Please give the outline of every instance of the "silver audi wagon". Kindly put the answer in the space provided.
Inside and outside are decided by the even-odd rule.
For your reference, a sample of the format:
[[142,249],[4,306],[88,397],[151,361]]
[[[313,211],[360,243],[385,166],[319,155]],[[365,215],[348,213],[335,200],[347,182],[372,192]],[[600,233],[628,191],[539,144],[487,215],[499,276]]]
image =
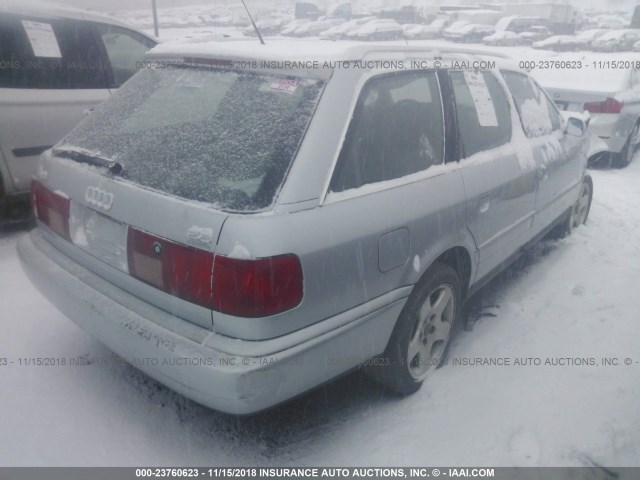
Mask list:
[[439,50],[393,45],[336,45],[277,42],[264,46],[233,44],[160,45],[151,51],[145,67],[41,158],[31,189],[38,226],[17,245],[22,265],[34,284],[68,317],[115,352],[163,384],[204,405],[233,414],[252,413],[274,406],[364,364],[371,377],[401,395],[416,391],[443,358],[454,324],[461,320],[462,302],[531,244],[550,232],[565,234],[587,220],[593,190],[591,179],[585,174],[588,143],[583,119],[559,112],[540,86],[505,58],[454,49]]

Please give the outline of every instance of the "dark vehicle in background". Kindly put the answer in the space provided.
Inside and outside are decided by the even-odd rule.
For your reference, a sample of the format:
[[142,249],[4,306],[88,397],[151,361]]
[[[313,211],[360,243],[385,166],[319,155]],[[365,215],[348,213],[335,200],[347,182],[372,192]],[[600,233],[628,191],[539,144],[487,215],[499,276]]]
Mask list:
[[0,3],[0,135],[0,215],[14,216],[12,212],[22,210],[21,204],[28,200],[31,178],[35,172],[36,160],[41,153],[56,143],[92,109],[137,72],[146,52],[157,43],[155,39],[112,18],[79,10],[18,3]]

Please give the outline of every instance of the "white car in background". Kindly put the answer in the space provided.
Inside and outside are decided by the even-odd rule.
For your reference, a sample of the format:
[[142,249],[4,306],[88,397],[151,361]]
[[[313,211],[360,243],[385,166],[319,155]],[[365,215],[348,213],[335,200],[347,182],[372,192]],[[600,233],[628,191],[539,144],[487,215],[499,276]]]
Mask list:
[[281,35],[285,36],[289,36],[301,26],[305,24],[312,22],[310,19],[295,19],[286,24],[280,31]]
[[[604,157],[607,161],[623,168],[630,163],[639,143],[638,133],[640,122],[640,69],[635,68],[625,69],[617,69],[607,68],[611,59],[611,55],[601,54],[592,54],[587,57],[583,57],[581,61],[589,64],[589,74],[585,75],[584,69],[564,69],[561,76],[554,69],[535,69],[530,73],[547,91],[560,110],[575,112],[588,112],[591,118],[587,129],[596,137],[592,139],[589,157],[592,161]],[[574,54],[562,54],[551,57],[552,60],[574,62],[580,59]],[[631,57],[627,59],[615,59],[620,61],[628,60],[635,63],[635,58]]]
[[487,36],[482,39],[483,43],[490,46],[513,46],[520,45],[521,41],[520,37],[517,33],[510,31],[502,30],[504,31],[497,31],[491,35]]
[[372,20],[377,18],[372,16],[368,16],[355,19],[353,19],[339,25],[334,26],[320,33],[319,38],[325,40],[337,40],[346,38],[350,32],[354,32],[362,26]]
[[404,33],[404,37],[407,39],[412,39],[416,40],[421,39],[436,39],[440,37],[442,30],[447,26],[447,19],[437,19],[429,24],[403,24],[402,26]]
[[634,44],[640,40],[640,30],[632,29],[626,29],[624,30],[615,30],[607,33],[595,39],[592,43],[592,49],[595,51],[611,52],[618,51],[628,51],[632,50]]
[[346,23],[345,18],[323,18],[304,24],[295,29],[290,35],[296,37],[318,36],[322,32],[330,28]]
[[577,49],[591,49],[591,43],[595,40],[609,31],[610,30],[604,29],[599,28],[597,29],[591,29],[582,31],[575,35],[572,40],[569,41],[568,44]]
[[157,44],[157,40],[112,18],[76,9],[69,9],[41,4],[13,3],[0,3],[0,114],[0,217],[19,215],[29,198],[29,189],[39,155],[56,143],[92,109],[140,69],[144,56],[149,49]]
[[567,44],[571,41],[574,37],[570,35],[555,35],[545,39],[533,42],[532,47],[536,49],[553,50],[560,51],[565,49]]
[[394,20],[388,19],[378,19],[370,21],[361,27],[356,31],[348,35],[348,38],[360,40],[395,40],[403,37],[403,30],[401,25]]

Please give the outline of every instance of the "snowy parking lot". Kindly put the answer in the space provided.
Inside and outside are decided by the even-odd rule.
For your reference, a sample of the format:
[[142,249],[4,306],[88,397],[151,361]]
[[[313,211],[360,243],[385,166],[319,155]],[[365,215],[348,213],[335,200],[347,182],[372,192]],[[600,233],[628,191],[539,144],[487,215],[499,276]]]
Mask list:
[[[476,321],[473,331],[459,331],[450,348],[448,362],[434,374],[417,394],[404,399],[390,397],[358,371],[271,411],[250,417],[234,417],[214,412],[176,394],[121,361],[59,313],[32,286],[19,265],[15,245],[26,230],[0,233],[0,363],[0,418],[3,433],[0,466],[171,465],[365,465],[614,466],[637,466],[640,455],[640,346],[640,297],[637,292],[640,276],[640,154],[627,169],[593,170],[595,194],[589,221],[564,240],[544,242],[489,285],[472,302],[469,313]],[[49,359],[50,365],[33,365],[39,358]]]

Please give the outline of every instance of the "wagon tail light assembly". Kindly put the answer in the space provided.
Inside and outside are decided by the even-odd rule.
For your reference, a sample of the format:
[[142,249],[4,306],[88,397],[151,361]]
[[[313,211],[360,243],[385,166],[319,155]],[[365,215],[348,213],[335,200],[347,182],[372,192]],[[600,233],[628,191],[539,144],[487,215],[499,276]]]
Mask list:
[[624,106],[624,102],[619,101],[613,98],[608,98],[602,102],[597,102],[585,103],[583,107],[587,112],[594,113],[619,114]]
[[67,240],[71,241],[69,228],[70,202],[69,198],[60,193],[54,192],[50,190],[37,180],[32,180],[31,187],[32,204],[36,218],[47,226],[56,233]]
[[245,317],[262,317],[274,315],[296,307],[302,301],[303,291],[302,267],[298,257],[291,254],[255,259],[238,259],[219,255],[166,240],[130,227],[128,237],[128,258],[130,275],[140,280],[186,301],[230,315]]
[[[139,280],[185,301],[229,315],[245,317],[266,317],[287,311],[299,305],[303,297],[303,276],[301,263],[297,255],[289,254],[253,259],[241,259],[224,256],[165,239],[130,226],[127,235],[127,259],[129,275]],[[60,192],[53,192],[37,180],[33,180],[31,191],[36,218],[54,232],[71,243],[69,224],[70,214],[70,199]]]

